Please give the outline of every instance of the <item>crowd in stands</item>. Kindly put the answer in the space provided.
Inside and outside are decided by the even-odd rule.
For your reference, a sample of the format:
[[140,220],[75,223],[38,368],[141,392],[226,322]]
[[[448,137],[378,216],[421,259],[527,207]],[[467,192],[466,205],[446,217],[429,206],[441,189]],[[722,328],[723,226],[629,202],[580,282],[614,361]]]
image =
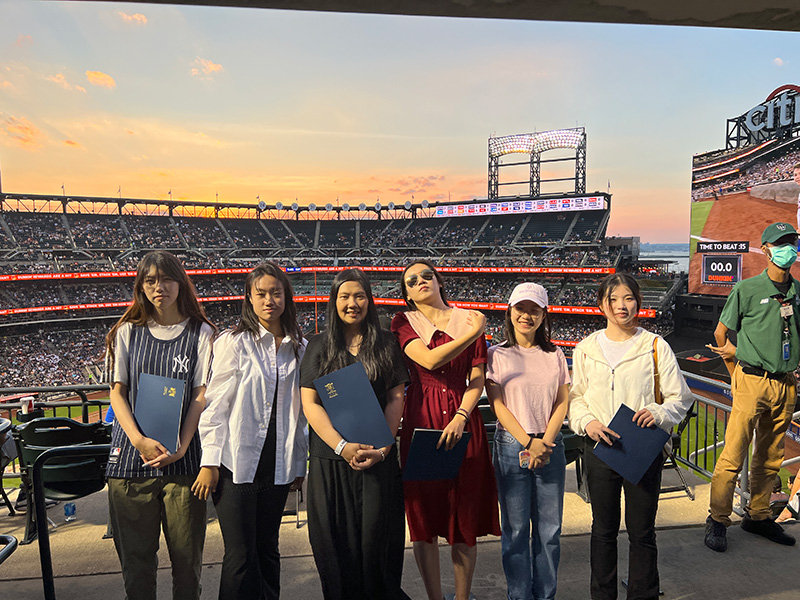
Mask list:
[[766,160],[760,160],[751,165],[746,162],[740,164],[735,162],[711,170],[699,172],[694,178],[702,178],[739,168],[740,172],[735,176],[722,178],[697,185],[692,185],[692,199],[697,200],[710,197],[715,197],[743,190],[754,185],[777,182],[792,181],[793,177],[793,165],[800,161],[800,149],[786,154]]
[[18,246],[24,248],[35,248],[62,249],[72,247],[62,220],[62,215],[57,213],[30,213],[4,212],[6,222],[14,235]]
[[233,246],[230,241],[214,219],[206,218],[175,218],[174,221],[184,240],[189,247],[204,248],[218,248],[225,247],[229,248]]
[[43,328],[34,333],[27,333],[19,335],[1,335],[0,342],[5,350],[0,355],[0,387],[44,386],[73,384],[96,383],[90,379],[86,367],[102,365],[104,338],[107,326],[98,324],[76,328]]
[[125,248],[130,246],[130,242],[122,227],[118,217],[83,217],[69,214],[68,220],[75,247],[92,249],[99,248]]
[[167,217],[151,216],[134,216],[126,215],[124,218],[133,246],[137,248],[151,249],[156,248],[182,248],[183,246],[177,232],[171,225]]

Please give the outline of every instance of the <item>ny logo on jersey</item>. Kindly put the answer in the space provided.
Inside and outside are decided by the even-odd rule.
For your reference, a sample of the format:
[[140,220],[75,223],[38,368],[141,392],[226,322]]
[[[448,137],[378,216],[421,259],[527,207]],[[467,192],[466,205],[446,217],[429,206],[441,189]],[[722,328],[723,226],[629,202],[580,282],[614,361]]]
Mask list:
[[188,356],[178,357],[180,356],[175,356],[174,359],[173,371],[179,374],[188,372],[189,358]]

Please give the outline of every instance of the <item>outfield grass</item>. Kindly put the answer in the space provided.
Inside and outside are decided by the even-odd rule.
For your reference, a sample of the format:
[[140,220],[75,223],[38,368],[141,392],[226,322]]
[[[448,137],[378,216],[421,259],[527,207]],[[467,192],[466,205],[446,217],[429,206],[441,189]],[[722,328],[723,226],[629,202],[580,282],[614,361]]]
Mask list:
[[[707,201],[693,202],[691,206],[690,235],[693,236],[701,236],[709,214],[713,206],[714,202],[710,200]],[[690,240],[690,257],[696,250],[697,240],[692,237]]]

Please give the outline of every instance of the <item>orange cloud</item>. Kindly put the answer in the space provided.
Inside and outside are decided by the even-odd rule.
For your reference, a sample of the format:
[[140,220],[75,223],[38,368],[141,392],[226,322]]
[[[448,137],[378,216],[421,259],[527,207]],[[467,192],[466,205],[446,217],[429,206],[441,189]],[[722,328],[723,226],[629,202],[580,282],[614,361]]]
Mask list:
[[116,82],[111,76],[99,71],[86,71],[86,77],[91,84],[99,87],[116,88]]
[[223,65],[215,63],[207,59],[204,59],[197,57],[194,63],[195,66],[191,69],[191,75],[204,80],[212,80],[212,74],[220,72],[223,70]]
[[30,121],[23,117],[19,118],[10,116],[0,122],[0,136],[6,138],[10,143],[26,150],[34,151],[40,148],[45,137]]
[[145,25],[148,21],[145,15],[140,13],[128,14],[122,11],[118,11],[118,15],[127,23],[138,25]]
[[29,35],[20,34],[17,39],[15,43],[16,47],[21,47],[26,44],[31,44],[32,42],[32,37]]
[[63,88],[70,91],[75,91],[83,93],[86,93],[86,89],[82,86],[69,84],[63,74],[59,73],[54,76],[47,76],[44,78],[48,81],[54,82]]
[[69,147],[73,148],[82,149],[83,147],[81,144],[70,139],[63,140],[63,144]]

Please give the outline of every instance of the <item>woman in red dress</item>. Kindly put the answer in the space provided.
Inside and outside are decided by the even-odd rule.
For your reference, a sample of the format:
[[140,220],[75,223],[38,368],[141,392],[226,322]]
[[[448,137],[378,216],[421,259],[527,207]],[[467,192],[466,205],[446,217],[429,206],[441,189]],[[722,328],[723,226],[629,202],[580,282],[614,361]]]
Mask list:
[[406,513],[416,561],[430,600],[442,600],[437,537],[444,537],[450,546],[455,580],[455,600],[468,600],[477,555],[476,538],[487,534],[500,535],[496,489],[485,430],[479,411],[472,415],[483,390],[487,350],[484,336],[485,318],[482,313],[449,307],[441,277],[431,262],[421,260],[410,264],[403,273],[401,284],[403,297],[411,310],[395,316],[391,327],[403,350],[412,380],[407,389],[401,436],[401,457],[404,465],[414,428],[428,428],[444,430],[440,443],[450,450],[466,431],[472,432],[460,473],[456,480],[405,482]]

